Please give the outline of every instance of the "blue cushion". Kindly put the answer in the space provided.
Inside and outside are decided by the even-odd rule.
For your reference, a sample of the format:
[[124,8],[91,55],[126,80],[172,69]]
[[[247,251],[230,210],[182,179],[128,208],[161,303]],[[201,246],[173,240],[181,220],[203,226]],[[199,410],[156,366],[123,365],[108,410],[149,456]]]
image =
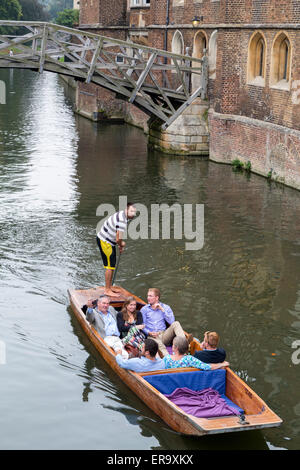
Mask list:
[[195,391],[202,390],[210,387],[218,391],[221,395],[225,395],[226,383],[226,369],[219,369],[221,370],[207,371],[201,371],[185,372],[144,376],[144,379],[147,381],[159,391],[164,394],[170,394],[177,388],[187,387],[188,388]]
[[221,395],[224,400],[225,400],[228,405],[236,409],[238,413],[242,414],[243,412],[244,414],[244,410],[237,405],[233,402],[225,395]]
[[220,394],[230,406],[235,407],[240,414],[244,411],[241,408],[235,404],[225,395],[226,387],[226,369],[219,369],[221,370],[207,371],[198,371],[179,373],[170,373],[145,376],[143,378],[153,386],[160,392],[164,394],[170,394],[177,388],[187,387],[192,390],[197,391],[208,388],[212,388],[220,393]]

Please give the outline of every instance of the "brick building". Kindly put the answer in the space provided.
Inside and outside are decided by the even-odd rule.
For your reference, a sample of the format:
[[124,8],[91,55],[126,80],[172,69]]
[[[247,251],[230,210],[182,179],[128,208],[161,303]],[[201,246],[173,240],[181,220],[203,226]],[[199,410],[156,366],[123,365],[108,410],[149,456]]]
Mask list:
[[[296,0],[80,0],[80,28],[104,35],[137,42],[161,49],[201,57],[204,49],[208,49],[209,65],[209,109],[208,118],[209,140],[209,155],[212,160],[228,163],[237,158],[245,162],[250,161],[253,171],[263,175],[272,175],[273,178],[300,189],[300,57],[296,53],[300,45],[300,2]],[[77,91],[77,106],[81,113],[96,119],[103,114],[147,127],[147,117],[133,106],[114,98],[111,93],[93,85],[80,84]],[[193,27],[192,20],[195,16],[202,20],[197,27]],[[194,153],[195,147],[186,144],[185,153]]]

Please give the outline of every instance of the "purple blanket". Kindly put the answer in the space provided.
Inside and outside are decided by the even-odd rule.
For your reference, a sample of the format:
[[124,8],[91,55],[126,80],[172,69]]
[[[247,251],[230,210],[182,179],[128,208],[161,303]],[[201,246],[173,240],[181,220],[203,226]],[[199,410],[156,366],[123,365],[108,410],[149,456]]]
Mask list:
[[233,407],[226,403],[226,402],[216,390],[209,388],[199,391],[195,391],[185,387],[176,389],[170,394],[166,394],[165,396],[187,413],[197,417],[205,418],[225,416],[238,415],[238,411]]

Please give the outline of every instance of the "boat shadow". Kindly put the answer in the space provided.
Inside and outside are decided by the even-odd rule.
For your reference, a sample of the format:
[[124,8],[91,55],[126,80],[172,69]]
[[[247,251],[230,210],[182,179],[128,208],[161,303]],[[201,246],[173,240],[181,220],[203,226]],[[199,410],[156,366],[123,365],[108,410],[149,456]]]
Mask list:
[[[109,366],[86,336],[81,327],[77,319],[72,315],[71,306],[67,309],[73,331],[89,356],[87,358],[82,368],[85,370],[82,394],[82,401],[89,401],[89,394],[97,388],[109,393],[109,399],[117,404],[116,406],[103,404],[101,406],[106,409],[116,411],[122,414],[131,425],[139,425],[141,436],[151,438],[155,437],[160,444],[157,446],[152,446],[151,450],[237,450],[267,450],[268,446],[264,437],[263,432],[259,430],[203,436],[202,438],[183,435],[173,430],[165,424],[163,420],[145,405],[122,381]],[[95,372],[95,367],[99,374]]]

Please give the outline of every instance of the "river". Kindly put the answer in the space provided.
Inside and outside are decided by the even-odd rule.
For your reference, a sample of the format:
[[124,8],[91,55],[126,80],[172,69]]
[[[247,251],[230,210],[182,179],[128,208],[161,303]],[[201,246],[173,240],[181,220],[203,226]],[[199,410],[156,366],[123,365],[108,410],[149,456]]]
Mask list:
[[[1,70],[0,79],[6,83],[7,105],[0,105],[0,345],[2,352],[0,367],[0,449],[298,449],[300,444],[299,355],[293,346],[300,347],[300,193],[257,176],[234,172],[232,168],[199,158],[168,156],[147,151],[147,138],[141,130],[126,125],[93,123],[72,113],[72,101],[59,77],[49,73],[39,75],[29,71]],[[117,274],[117,283],[146,300],[147,287],[161,287],[163,301],[170,305],[186,330],[200,338],[206,330],[218,330],[232,368],[254,389],[283,420],[282,426],[264,430],[196,438],[184,437],[173,431],[135,396],[109,368],[83,334],[69,307],[67,290],[104,284],[104,275],[95,237],[97,222],[96,209],[100,204],[109,203],[118,208],[120,194],[149,208],[151,204],[204,204],[204,246],[197,250],[187,250],[184,239],[153,240],[149,239],[128,240]]]

